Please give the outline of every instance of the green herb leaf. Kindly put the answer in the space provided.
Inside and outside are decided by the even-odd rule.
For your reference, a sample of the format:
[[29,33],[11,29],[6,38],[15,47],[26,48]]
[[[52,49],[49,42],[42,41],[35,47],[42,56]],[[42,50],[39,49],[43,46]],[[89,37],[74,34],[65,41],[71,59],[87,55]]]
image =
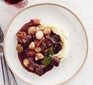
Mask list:
[[53,57],[54,52],[53,51],[53,47],[50,47],[49,50],[49,55],[52,55]]
[[44,62],[43,62],[45,67],[47,67],[50,63],[52,59],[52,57],[46,57],[44,58]]
[[50,63],[52,59],[54,54],[53,49],[53,47],[50,47],[48,50],[49,56],[44,58],[44,59],[43,63],[46,68]]

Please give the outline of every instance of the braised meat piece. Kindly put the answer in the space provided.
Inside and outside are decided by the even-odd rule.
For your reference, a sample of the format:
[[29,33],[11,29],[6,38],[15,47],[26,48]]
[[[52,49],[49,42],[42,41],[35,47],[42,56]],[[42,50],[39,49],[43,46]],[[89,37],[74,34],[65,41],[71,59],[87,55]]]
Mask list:
[[27,50],[27,56],[30,57],[34,57],[36,53],[34,50]]
[[31,19],[30,24],[29,22],[30,26],[35,26],[40,25],[40,20],[38,19]]
[[51,39],[47,39],[45,40],[46,42],[47,47],[51,47],[53,44],[52,40]]
[[44,66],[42,65],[40,65],[35,69],[36,73],[36,74],[40,75],[44,74]]
[[54,57],[51,62],[51,65],[55,66],[59,66],[60,62],[60,59],[58,57]]
[[40,46],[43,52],[44,51],[47,49],[47,46],[45,42],[42,42]]
[[57,42],[61,41],[60,38],[60,36],[58,35],[54,35],[53,37],[55,42]]
[[57,54],[62,48],[62,44],[63,43],[59,42],[55,44],[54,44],[53,48],[54,50],[54,54]]

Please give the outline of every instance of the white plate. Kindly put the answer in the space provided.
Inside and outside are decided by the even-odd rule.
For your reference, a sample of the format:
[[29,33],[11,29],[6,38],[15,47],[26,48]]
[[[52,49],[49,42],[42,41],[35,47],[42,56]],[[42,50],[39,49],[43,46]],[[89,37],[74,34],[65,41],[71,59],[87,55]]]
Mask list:
[[[30,84],[41,85],[50,85],[61,84],[68,81],[69,80],[79,72],[84,63],[85,62],[88,50],[88,45],[87,36],[84,27],[81,22],[74,13],[73,13],[68,9],[64,7],[59,5],[46,3],[47,4],[41,4],[33,5],[25,9],[17,14],[12,20],[9,25],[5,35],[4,44],[5,57],[8,64],[10,68],[13,72],[15,74],[20,78],[26,82]],[[34,19],[32,18],[37,18],[41,20],[42,24],[51,25],[57,25],[55,26],[60,27],[66,29],[68,31],[69,35],[68,39],[70,43],[70,47],[68,57],[63,61],[61,63],[59,67],[54,68],[50,71],[46,73],[42,76],[40,77],[33,73],[29,72],[22,67],[19,61],[16,50],[16,43],[17,43],[15,35],[17,35],[16,34],[22,26],[24,24],[30,20],[30,19]]]

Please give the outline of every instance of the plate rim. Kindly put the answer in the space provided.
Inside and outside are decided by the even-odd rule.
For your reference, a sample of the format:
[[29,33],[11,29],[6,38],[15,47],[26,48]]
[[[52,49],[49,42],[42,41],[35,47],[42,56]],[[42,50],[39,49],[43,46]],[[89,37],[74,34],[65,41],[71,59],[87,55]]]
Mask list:
[[3,47],[4,49],[5,59],[9,67],[14,74],[20,79],[26,83],[31,84],[29,85],[34,85],[32,83],[28,82],[21,76],[16,72],[15,72],[9,64],[7,60],[6,54],[5,45],[7,33],[10,27],[10,26],[14,20],[19,14],[28,9],[34,7],[42,5],[50,5],[57,6],[61,8],[63,8],[69,12],[78,20],[82,27],[84,31],[86,39],[86,49],[87,47],[85,56],[84,60],[78,70],[69,78],[63,82],[58,83],[57,85],[61,85],[69,81],[77,75],[80,71],[84,65],[88,55],[88,49],[89,51],[88,47],[89,49],[88,43],[88,39],[86,30],[83,24],[77,15],[73,12],[67,7],[60,4],[50,3],[37,3],[32,5],[31,5],[19,11],[10,21],[5,30],[4,35],[4,43]]

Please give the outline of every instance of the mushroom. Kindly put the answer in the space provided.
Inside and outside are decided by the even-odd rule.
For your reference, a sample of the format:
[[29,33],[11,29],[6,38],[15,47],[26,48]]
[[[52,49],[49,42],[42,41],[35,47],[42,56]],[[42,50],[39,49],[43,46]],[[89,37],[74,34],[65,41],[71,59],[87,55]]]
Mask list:
[[20,31],[15,35],[18,37],[26,36],[26,32],[22,32]]
[[36,28],[34,27],[30,27],[28,30],[28,34],[34,34],[36,32]]
[[46,27],[43,32],[44,32],[45,35],[47,35],[51,34],[51,29],[48,27]]
[[23,48],[24,49],[22,45],[21,44],[17,44],[16,49],[19,53],[23,52]]

